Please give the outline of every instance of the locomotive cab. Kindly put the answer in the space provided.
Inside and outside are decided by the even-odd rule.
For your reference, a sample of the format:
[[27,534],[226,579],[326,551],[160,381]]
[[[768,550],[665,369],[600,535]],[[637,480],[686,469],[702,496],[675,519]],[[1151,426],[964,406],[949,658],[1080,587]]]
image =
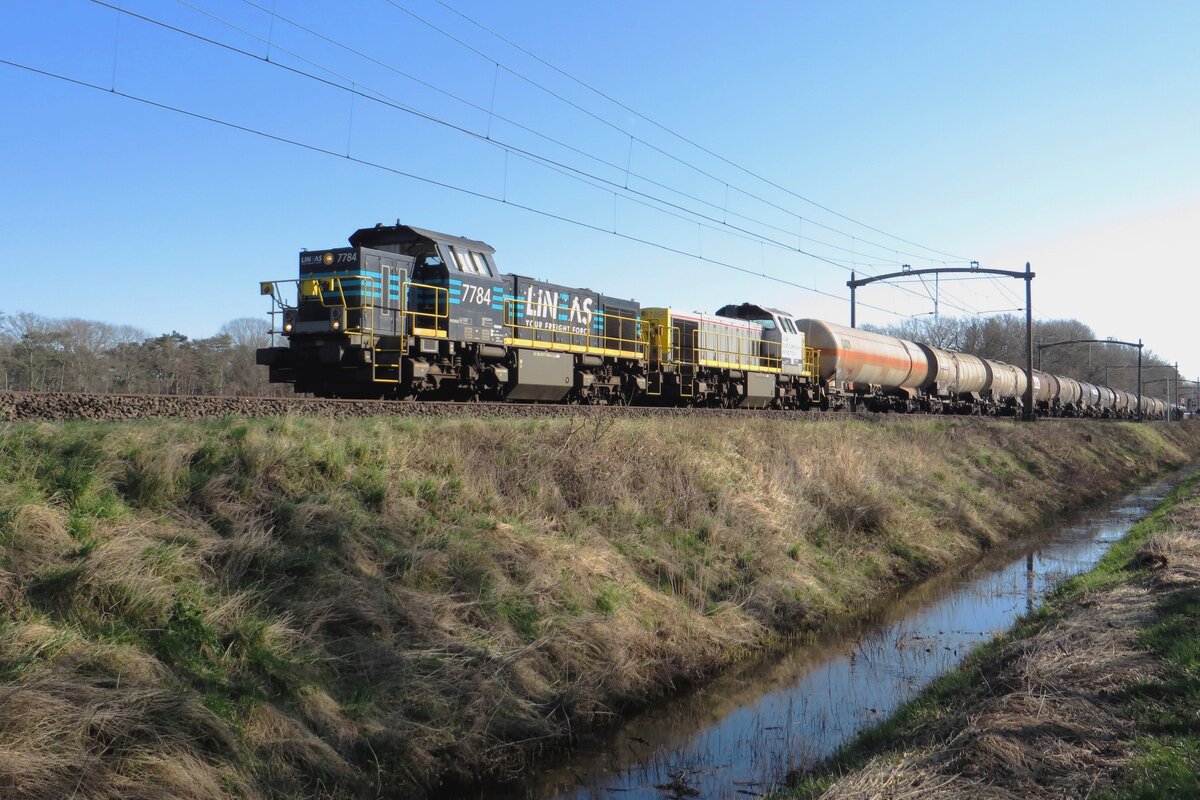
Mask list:
[[793,318],[783,310],[768,308],[748,303],[737,305],[726,305],[717,311],[718,316],[745,320],[758,323],[763,329],[762,337],[765,347],[781,359],[782,370],[783,374],[815,377],[816,369],[812,362],[812,353],[806,365],[806,337]]
[[411,258],[361,247],[351,247],[320,251],[305,251],[300,254],[298,294],[296,308],[284,311],[284,333],[292,337],[311,335],[359,335],[368,331],[376,335],[398,336],[403,334],[403,307],[401,303],[401,288],[407,281],[413,262]]
[[[350,238],[351,244],[400,254],[414,259],[412,280],[407,293],[407,313],[411,320],[410,333],[415,337],[496,345],[503,345],[504,282],[494,263],[494,248],[484,242],[399,224],[387,226],[380,225],[356,231]],[[425,341],[423,352],[432,354],[438,347]]]
[[335,395],[334,387],[394,380],[398,374],[398,353],[405,334],[403,288],[407,283],[414,259],[400,254],[356,246],[303,252],[299,253],[299,278],[261,283],[261,293],[273,296],[273,319],[289,344],[257,350],[257,363],[269,366],[271,382],[295,382],[297,391],[325,395]]

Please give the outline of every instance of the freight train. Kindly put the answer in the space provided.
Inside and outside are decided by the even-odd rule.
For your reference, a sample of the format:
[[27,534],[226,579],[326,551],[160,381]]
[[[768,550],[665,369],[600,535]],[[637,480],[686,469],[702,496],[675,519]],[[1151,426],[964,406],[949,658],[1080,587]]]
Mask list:
[[[1021,413],[1027,385],[1026,371],[1009,364],[797,315],[782,309],[748,303],[725,305],[713,315],[647,306],[594,291],[497,271],[494,249],[486,243],[398,224],[360,229],[349,237],[349,247],[301,251],[298,278],[260,283],[261,292],[271,298],[273,327],[288,343],[257,350],[257,362],[268,367],[270,382],[292,383],[296,392],[328,397],[797,409],[865,409],[875,411],[1008,415]],[[1118,390],[1034,370],[1034,401],[1038,415],[1119,418],[1137,417],[1139,397]],[[1141,396],[1142,416],[1157,419],[1178,411],[1161,400]]]

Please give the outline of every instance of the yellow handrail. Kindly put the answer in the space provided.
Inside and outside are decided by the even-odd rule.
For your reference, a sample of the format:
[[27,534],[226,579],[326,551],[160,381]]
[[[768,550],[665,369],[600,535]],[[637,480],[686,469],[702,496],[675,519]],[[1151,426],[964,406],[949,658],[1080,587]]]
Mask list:
[[[449,294],[447,288],[411,281],[405,281],[402,285],[402,296],[407,297],[407,291],[413,288],[432,291],[434,295],[434,308],[433,312],[425,311],[415,311],[409,308],[409,303],[405,303],[405,314],[413,319],[413,333],[421,331],[440,331],[442,336],[446,335],[446,326],[439,325],[439,321],[449,319]],[[432,324],[426,325],[418,324],[418,318],[426,319]]]
[[[361,337],[360,345],[369,350],[372,382],[397,384],[400,378],[380,377],[380,369],[399,370],[399,365],[380,365],[378,356],[380,352],[402,353],[404,330],[379,329],[375,323],[381,311],[392,311],[388,303],[390,287],[384,285],[382,277],[360,272],[345,275],[320,278],[298,278],[271,282],[272,301],[285,313],[289,307],[283,300],[278,284],[297,284],[297,310],[306,302],[317,302],[323,308],[339,308],[343,310],[340,334]],[[357,281],[359,302],[353,306],[347,299],[346,281]],[[396,346],[384,348],[380,346],[384,336],[396,337]],[[356,324],[351,325],[350,312],[359,312]],[[375,303],[375,292],[379,291],[380,303]]]
[[[593,311],[586,314],[587,322],[573,327],[568,323],[561,323],[557,318],[560,307],[553,307],[555,317],[550,326],[531,324],[527,316],[521,322],[516,313],[527,306],[528,302],[521,298],[504,298],[503,323],[510,332],[507,338],[516,343],[528,342],[536,345],[586,354],[634,356],[642,357],[646,344],[642,331],[645,324],[641,319],[603,311]],[[617,322],[617,335],[611,335],[607,329],[609,322]],[[598,319],[604,324],[601,331],[594,330],[593,325]],[[634,335],[630,336],[623,335],[627,330]],[[560,325],[568,329],[559,329]]]
[[770,355],[772,350],[778,351],[781,345],[757,337],[704,329],[698,327],[692,331],[692,360],[694,364],[705,366],[778,372],[782,370],[782,355]]
[[811,348],[806,346],[804,349],[804,355],[803,370],[814,379],[819,379],[820,373],[820,350],[816,348]]
[[[677,325],[666,328],[654,321],[643,321],[643,345],[645,345],[648,362],[664,364],[674,364],[677,360],[675,349],[680,337],[680,330]],[[665,342],[662,333],[663,329],[667,331]]]

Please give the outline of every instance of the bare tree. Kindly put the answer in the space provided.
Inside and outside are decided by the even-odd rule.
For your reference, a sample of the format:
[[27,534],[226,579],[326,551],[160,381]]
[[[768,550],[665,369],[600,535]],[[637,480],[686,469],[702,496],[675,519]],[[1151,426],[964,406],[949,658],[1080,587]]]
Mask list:
[[219,329],[219,335],[228,337],[230,344],[225,392],[238,395],[256,395],[269,393],[271,388],[267,380],[266,370],[256,364],[256,349],[270,345],[270,326],[265,318],[244,317],[228,321]]
[[228,336],[232,347],[236,349],[244,347],[256,348],[269,346],[270,340],[270,326],[266,318],[250,317],[241,317],[229,321],[223,324],[218,331],[218,335]]
[[[1013,364],[1024,367],[1026,355],[1025,319],[1014,314],[982,318],[939,317],[935,320],[907,320],[892,326],[871,329],[886,334]],[[1092,383],[1107,385],[1133,393],[1137,391],[1137,351],[1120,345],[1100,343],[1084,343],[1044,349],[1041,355],[1041,368],[1048,372],[1064,375]],[[1034,367],[1038,366],[1037,344],[1097,338],[1094,330],[1076,319],[1034,321]],[[1144,377],[1162,378],[1169,374],[1166,363],[1147,350],[1142,353]],[[1153,383],[1144,391],[1153,396],[1162,383]]]

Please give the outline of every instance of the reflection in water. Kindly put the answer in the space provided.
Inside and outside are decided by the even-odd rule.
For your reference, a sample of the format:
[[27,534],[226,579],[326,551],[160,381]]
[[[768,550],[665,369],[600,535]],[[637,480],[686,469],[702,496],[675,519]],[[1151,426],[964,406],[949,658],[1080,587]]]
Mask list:
[[1177,482],[1180,476],[1154,484],[1044,536],[1002,547],[968,569],[936,578],[896,598],[878,617],[772,658],[770,663],[748,667],[629,720],[603,740],[582,745],[558,763],[544,765],[521,786],[479,791],[468,796],[491,800],[587,800],[619,798],[626,800],[696,797],[734,800],[766,794],[792,770],[809,768],[863,728],[889,715],[937,676],[958,664],[971,649],[1011,626],[1018,616],[1033,609],[1050,588],[1065,578],[1085,571]]

